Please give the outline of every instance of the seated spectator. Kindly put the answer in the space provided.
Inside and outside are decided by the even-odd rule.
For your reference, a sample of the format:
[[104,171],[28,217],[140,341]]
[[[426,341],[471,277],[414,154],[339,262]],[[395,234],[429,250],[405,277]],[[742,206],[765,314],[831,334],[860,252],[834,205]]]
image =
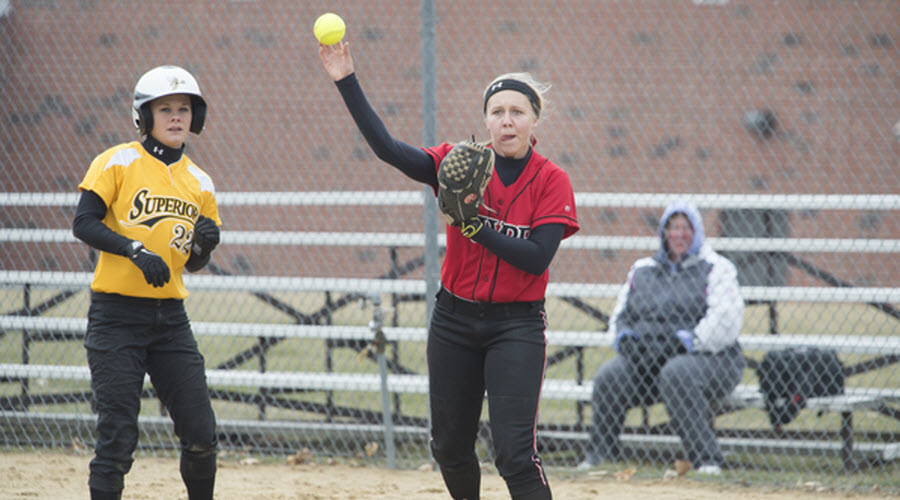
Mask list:
[[589,444],[579,469],[587,469],[605,461],[619,461],[622,457],[620,434],[629,408],[663,401],[668,412],[671,428],[680,436],[687,458],[700,474],[720,474],[724,458],[713,431],[710,399],[727,396],[741,380],[744,363],[742,351],[737,339],[742,325],[744,305],[740,292],[735,265],[704,244],[704,228],[699,210],[692,204],[679,200],[665,209],[659,222],[660,250],[653,256],[639,259],[631,267],[610,319],[610,330],[618,355],[601,366],[593,379],[593,418]]

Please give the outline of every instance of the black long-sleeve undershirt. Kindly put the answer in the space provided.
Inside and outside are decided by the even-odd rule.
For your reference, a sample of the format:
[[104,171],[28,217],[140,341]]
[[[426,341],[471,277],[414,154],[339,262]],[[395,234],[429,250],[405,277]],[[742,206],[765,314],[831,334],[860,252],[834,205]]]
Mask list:
[[358,128],[372,150],[378,158],[399,170],[412,179],[437,188],[437,177],[432,157],[422,149],[408,144],[393,138],[380,118],[369,103],[354,73],[336,82],[337,87]]
[[533,229],[528,239],[520,239],[507,236],[499,232],[484,228],[471,238],[486,248],[508,263],[519,269],[535,275],[541,275],[549,266],[560,244],[565,228],[564,224],[552,223],[539,226]]
[[[411,179],[436,187],[437,176],[432,157],[422,149],[395,139],[369,103],[354,73],[335,83],[355,123],[372,150],[378,158],[401,171]],[[501,233],[484,228],[472,239],[515,267],[535,275],[541,275],[550,264],[561,242],[566,227],[562,224],[545,224],[532,229],[528,239],[513,238]],[[497,155],[495,165],[499,177],[507,185],[515,182],[527,162],[528,157],[518,160]]]
[[107,206],[101,197],[92,191],[86,190],[81,193],[74,218],[72,228],[74,236],[96,249],[121,256],[129,256],[129,247],[132,240],[113,231],[102,222],[107,212]]

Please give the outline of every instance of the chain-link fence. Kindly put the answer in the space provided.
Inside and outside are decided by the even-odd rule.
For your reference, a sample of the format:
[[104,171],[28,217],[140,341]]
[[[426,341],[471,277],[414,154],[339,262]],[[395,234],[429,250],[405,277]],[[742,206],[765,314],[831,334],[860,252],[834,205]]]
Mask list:
[[[898,170],[900,143],[890,130],[900,117],[898,50],[900,11],[895,0],[701,1],[513,1],[489,2],[333,1],[323,5],[286,1],[0,1],[0,261],[2,265],[0,352],[0,427],[5,447],[90,446],[94,421],[82,342],[94,254],[70,235],[78,185],[93,157],[112,145],[136,139],[129,108],[135,80],[149,68],[171,62],[195,74],[210,107],[204,132],[189,139],[188,155],[215,180],[223,223],[223,241],[208,270],[188,278],[187,307],[209,369],[223,450],[288,454],[307,447],[319,456],[360,456],[406,468],[429,460],[424,335],[433,275],[426,267],[438,259],[421,186],[380,162],[368,148],[319,61],[311,27],[325,9],[344,17],[362,87],[395,137],[415,145],[484,136],[480,92],[494,75],[527,70],[552,86],[535,147],[568,171],[575,187],[581,231],[563,245],[551,266],[549,356],[539,432],[542,456],[549,465],[574,466],[583,459],[591,418],[591,377],[614,353],[607,330],[617,293],[632,263],[658,250],[657,223],[663,207],[679,196],[695,202],[703,214],[709,244],[736,264],[745,305],[741,338],[747,363],[737,389],[712,406],[727,473],[752,481],[789,484],[810,479],[864,488],[876,483],[895,489],[900,448],[900,360]],[[775,429],[767,416],[756,370],[766,353],[801,344],[835,349],[843,366],[844,394],[810,400],[792,421]],[[629,410],[622,433],[623,460],[664,467],[684,452],[663,404],[651,403]],[[165,453],[176,447],[167,418],[147,384],[142,414],[141,453]],[[479,452],[490,460],[490,430],[485,424]]]

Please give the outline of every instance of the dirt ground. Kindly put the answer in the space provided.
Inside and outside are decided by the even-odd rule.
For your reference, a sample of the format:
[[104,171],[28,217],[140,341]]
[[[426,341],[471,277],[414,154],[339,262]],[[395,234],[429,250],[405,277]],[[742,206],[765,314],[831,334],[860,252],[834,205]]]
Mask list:
[[[327,465],[306,463],[264,463],[251,459],[220,460],[217,478],[216,499],[221,500],[395,500],[448,500],[440,475],[429,468],[399,471],[344,463]],[[584,473],[550,468],[549,473],[554,498],[558,500],[606,499],[713,500],[735,499],[740,500],[835,500],[839,498],[868,499],[883,499],[888,496],[879,492],[849,494],[828,491],[814,484],[800,485],[795,489],[777,490],[698,480],[689,474],[674,479],[653,481],[626,477],[629,471]],[[89,498],[87,484],[88,454],[40,453],[0,453],[0,499],[49,499],[60,500]],[[180,479],[177,460],[164,458],[138,458],[127,477],[123,499],[187,499]],[[482,500],[509,499],[503,480],[495,473],[485,472],[482,485]]]

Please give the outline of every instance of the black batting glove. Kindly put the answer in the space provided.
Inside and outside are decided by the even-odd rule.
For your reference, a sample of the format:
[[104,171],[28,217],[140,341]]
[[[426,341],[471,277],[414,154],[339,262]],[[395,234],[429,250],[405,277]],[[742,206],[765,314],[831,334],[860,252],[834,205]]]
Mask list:
[[467,237],[467,238],[471,238],[477,234],[481,230],[483,226],[483,222],[479,217],[474,217],[461,222],[458,227],[459,227],[463,235]]
[[170,281],[170,269],[163,259],[158,255],[146,249],[141,242],[135,241],[129,246],[131,262],[141,270],[144,275],[146,282],[154,287],[161,287]]
[[213,219],[200,215],[194,227],[192,247],[192,252],[198,256],[211,253],[220,242],[220,231],[218,226]]

